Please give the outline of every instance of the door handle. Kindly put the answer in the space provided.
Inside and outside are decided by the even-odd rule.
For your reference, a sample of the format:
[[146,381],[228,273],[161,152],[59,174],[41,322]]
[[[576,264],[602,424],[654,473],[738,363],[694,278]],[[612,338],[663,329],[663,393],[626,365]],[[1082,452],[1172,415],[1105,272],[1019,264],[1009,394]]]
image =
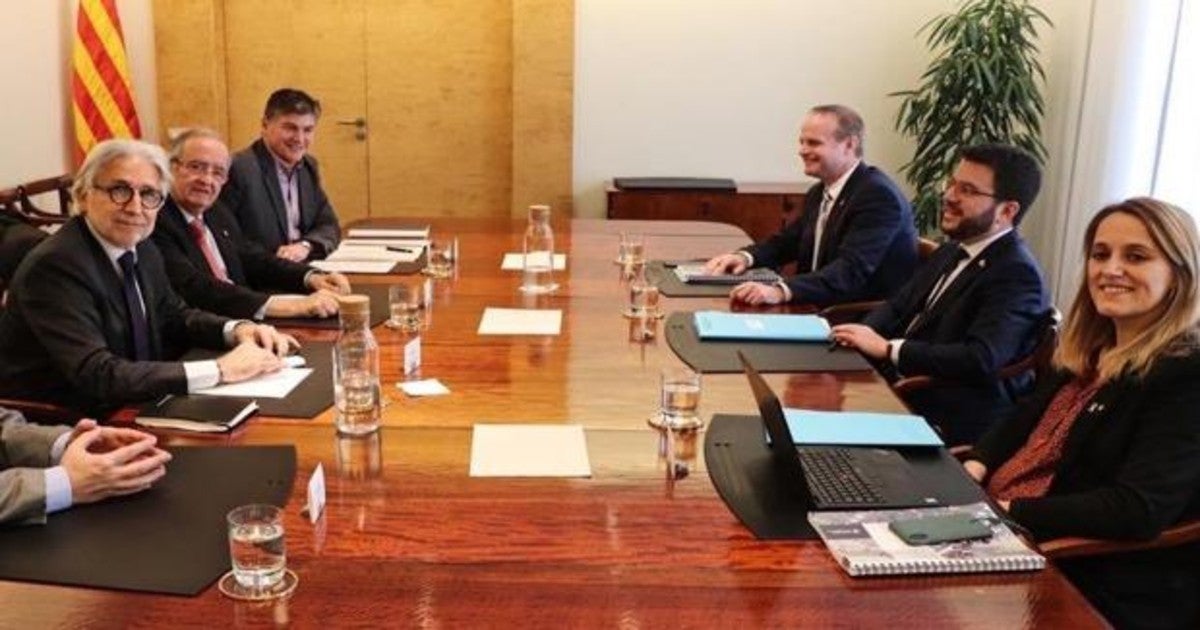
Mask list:
[[367,135],[366,129],[367,125],[365,118],[360,116],[352,119],[337,120],[335,124],[355,127],[355,138],[360,141],[366,139]]

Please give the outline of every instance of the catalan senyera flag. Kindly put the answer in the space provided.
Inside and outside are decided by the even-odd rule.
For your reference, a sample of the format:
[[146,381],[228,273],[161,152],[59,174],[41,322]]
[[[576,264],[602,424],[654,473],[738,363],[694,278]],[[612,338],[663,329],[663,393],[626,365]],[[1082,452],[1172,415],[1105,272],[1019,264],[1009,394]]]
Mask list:
[[134,102],[128,62],[121,28],[114,0],[79,0],[72,57],[72,106],[76,141],[74,147],[75,164],[79,165],[90,149],[100,141],[115,137],[140,138],[141,130]]

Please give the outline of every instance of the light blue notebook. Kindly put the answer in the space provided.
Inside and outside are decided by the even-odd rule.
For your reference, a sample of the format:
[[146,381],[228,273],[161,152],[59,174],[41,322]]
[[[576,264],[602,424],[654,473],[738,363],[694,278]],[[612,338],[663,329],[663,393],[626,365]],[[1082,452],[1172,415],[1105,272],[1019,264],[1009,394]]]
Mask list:
[[804,315],[733,313],[717,311],[699,311],[694,314],[695,325],[700,339],[765,340],[824,342],[830,339],[830,328],[827,321],[817,315]]
[[880,413],[815,411],[802,409],[786,408],[783,413],[795,444],[806,445],[861,445],[884,446],[943,446],[943,441],[922,417],[913,415]]

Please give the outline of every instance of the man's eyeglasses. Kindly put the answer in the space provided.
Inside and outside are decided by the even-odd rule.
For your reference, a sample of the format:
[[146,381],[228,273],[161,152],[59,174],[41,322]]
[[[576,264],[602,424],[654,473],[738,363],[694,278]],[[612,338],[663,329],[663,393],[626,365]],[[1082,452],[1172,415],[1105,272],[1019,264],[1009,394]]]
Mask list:
[[998,198],[994,192],[987,192],[979,189],[969,182],[962,182],[951,177],[946,180],[942,187],[942,193],[948,193],[954,190],[959,196],[966,197],[977,197],[984,196],[992,198]]
[[149,187],[144,187],[136,189],[125,183],[120,182],[107,186],[94,185],[93,188],[107,193],[110,199],[115,203],[121,205],[128,204],[133,198],[136,191],[141,206],[145,210],[156,210],[162,206],[165,201],[165,194],[157,188]]
[[176,161],[188,173],[198,176],[210,175],[214,178],[222,181],[226,180],[228,173],[226,167],[195,160],[184,162]]

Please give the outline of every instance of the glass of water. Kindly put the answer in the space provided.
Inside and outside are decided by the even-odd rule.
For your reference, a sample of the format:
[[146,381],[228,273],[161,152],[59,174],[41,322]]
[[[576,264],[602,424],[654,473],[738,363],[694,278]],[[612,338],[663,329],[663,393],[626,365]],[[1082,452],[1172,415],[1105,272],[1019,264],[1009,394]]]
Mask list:
[[267,594],[281,587],[286,573],[286,553],[282,510],[276,506],[265,504],[252,504],[236,508],[227,514],[229,546],[235,587],[248,595]]
[[405,285],[394,285],[389,288],[389,318],[386,325],[390,328],[410,333],[419,331],[421,327],[421,318],[420,297],[416,291]]
[[618,256],[616,262],[622,265],[637,265],[645,262],[645,242],[644,235],[640,233],[621,232],[620,235]]
[[453,262],[454,254],[451,240],[437,240],[429,243],[425,273],[436,278],[449,278],[453,272]]
[[698,411],[701,393],[701,378],[700,374],[686,367],[666,367],[661,370],[660,391],[660,413],[662,425],[675,430],[700,428],[703,424]]

